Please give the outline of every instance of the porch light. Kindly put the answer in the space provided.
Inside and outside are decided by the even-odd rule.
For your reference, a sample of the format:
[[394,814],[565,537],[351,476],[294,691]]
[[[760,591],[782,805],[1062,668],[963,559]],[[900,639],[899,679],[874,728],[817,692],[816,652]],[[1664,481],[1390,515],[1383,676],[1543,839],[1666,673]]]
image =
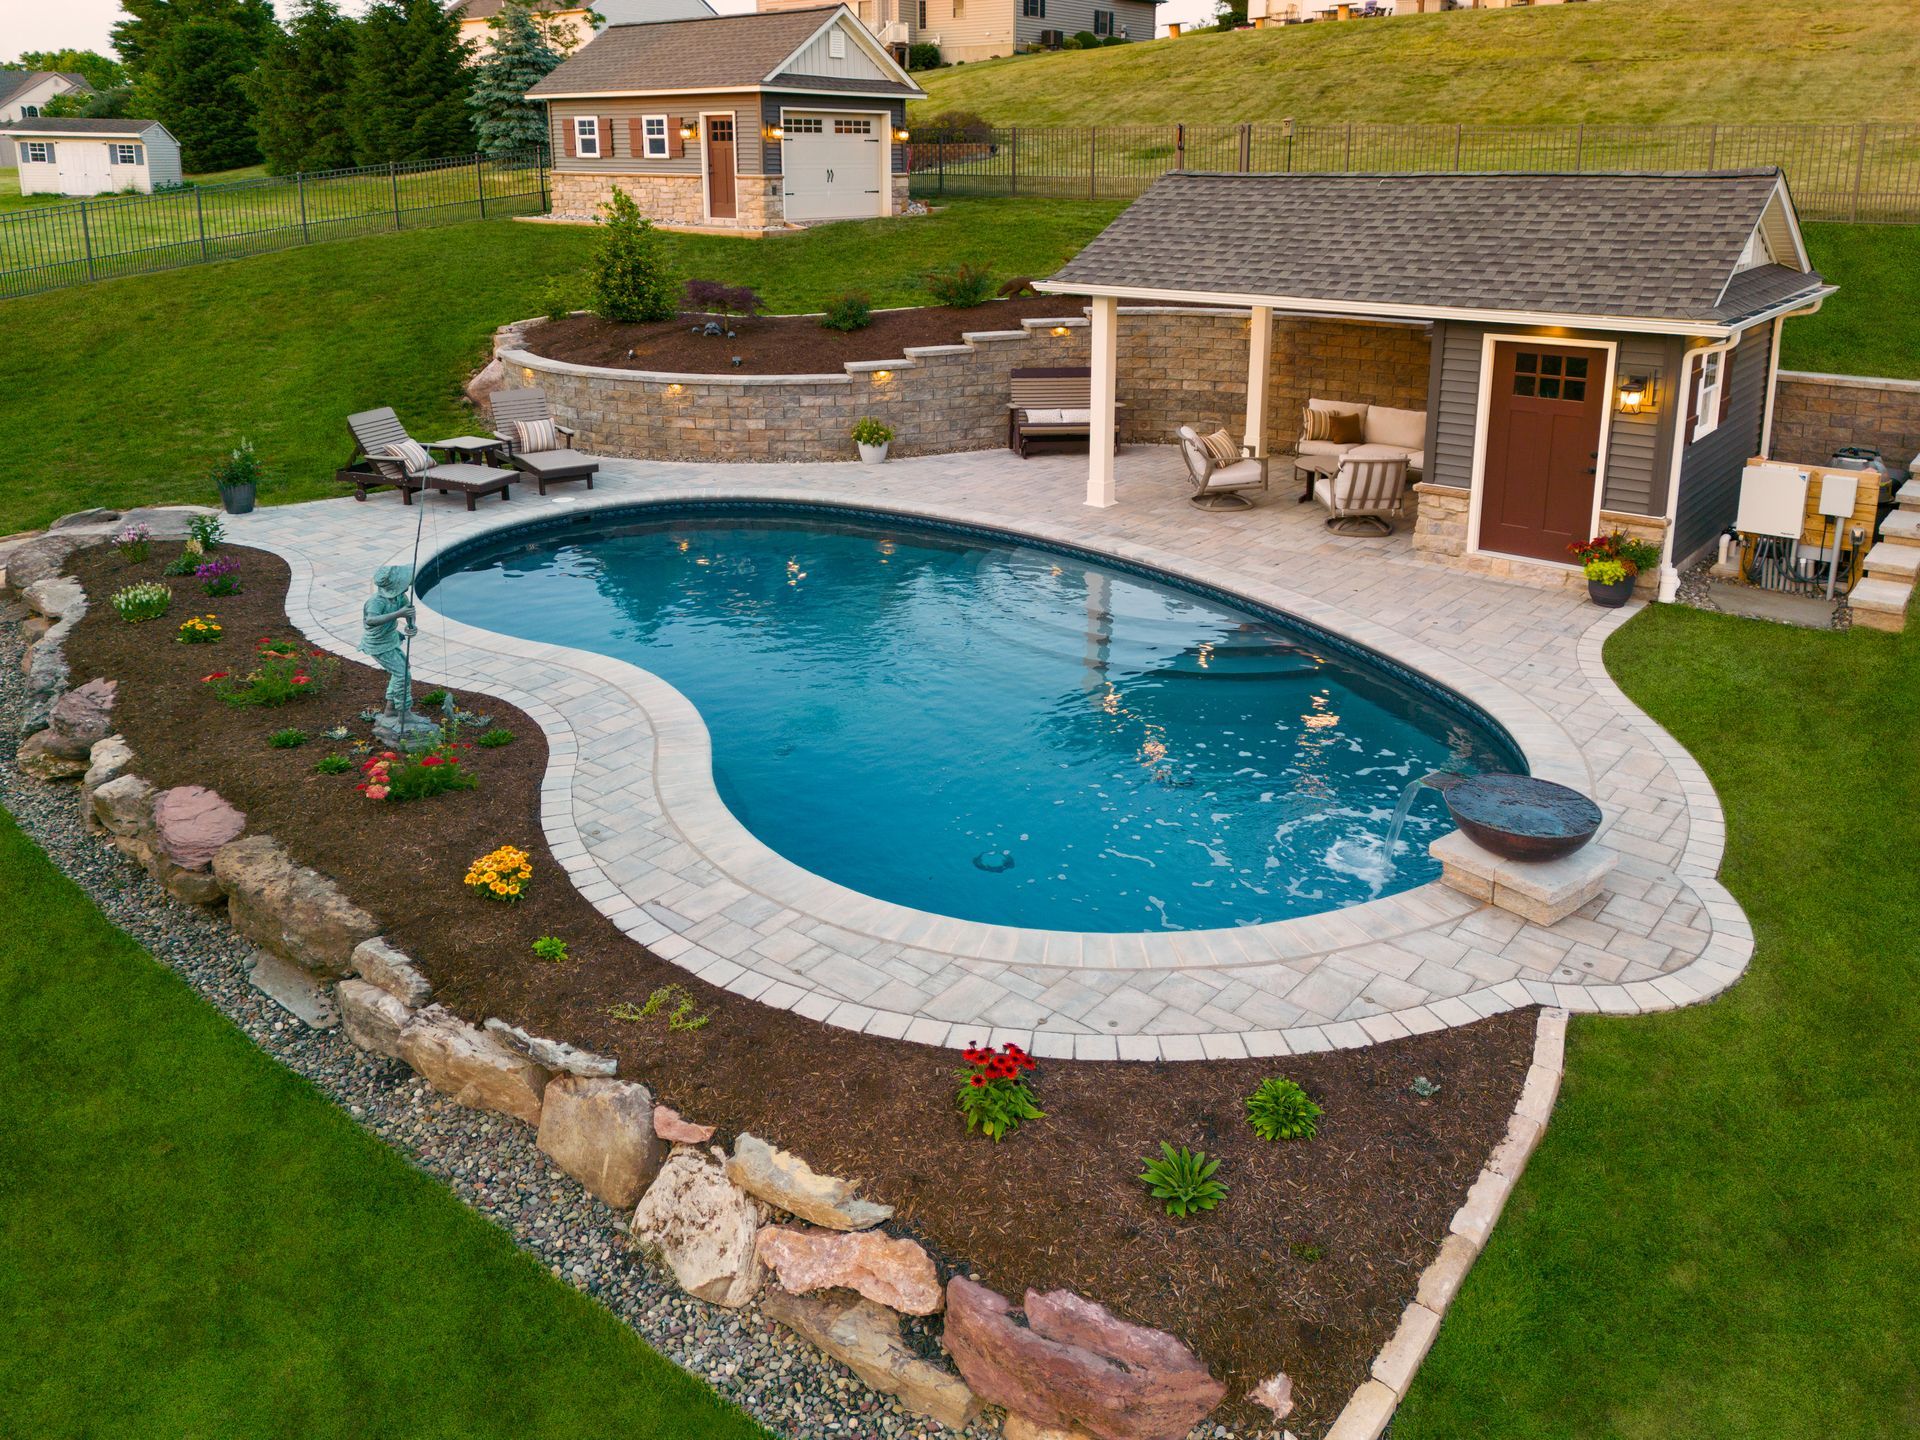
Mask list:
[[1653,380],[1646,376],[1631,376],[1622,380],[1619,390],[1619,410],[1625,414],[1638,414],[1653,407]]
[[696,138],[697,130],[695,124],[683,122],[679,129],[680,138],[684,141],[689,141]]
[[894,130],[893,134],[894,142],[903,144],[907,143],[910,137],[910,133],[908,129],[904,127],[899,127]]
[[764,138],[770,142],[778,142],[784,140],[784,131],[782,125],[774,124],[765,127],[763,131]]

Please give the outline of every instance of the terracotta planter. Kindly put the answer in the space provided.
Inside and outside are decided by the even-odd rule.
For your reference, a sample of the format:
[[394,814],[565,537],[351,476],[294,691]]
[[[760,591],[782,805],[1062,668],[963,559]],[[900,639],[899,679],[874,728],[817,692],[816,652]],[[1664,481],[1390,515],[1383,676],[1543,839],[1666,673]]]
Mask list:
[[1608,608],[1618,608],[1625,605],[1632,597],[1636,578],[1628,577],[1618,582],[1608,583],[1588,579],[1589,597],[1594,604]]

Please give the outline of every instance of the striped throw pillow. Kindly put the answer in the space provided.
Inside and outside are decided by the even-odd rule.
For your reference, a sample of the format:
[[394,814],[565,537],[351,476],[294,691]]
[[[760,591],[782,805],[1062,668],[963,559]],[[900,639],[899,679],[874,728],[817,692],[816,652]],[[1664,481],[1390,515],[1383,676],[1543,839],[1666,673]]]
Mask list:
[[400,462],[407,475],[419,475],[434,467],[435,462],[425,448],[411,439],[404,439],[387,447],[386,456]]
[[535,420],[520,420],[514,422],[516,449],[523,453],[537,453],[561,448],[556,424],[551,418]]
[[1202,443],[1215,463],[1223,465],[1233,463],[1241,459],[1241,446],[1226,429],[1222,428],[1202,438]]

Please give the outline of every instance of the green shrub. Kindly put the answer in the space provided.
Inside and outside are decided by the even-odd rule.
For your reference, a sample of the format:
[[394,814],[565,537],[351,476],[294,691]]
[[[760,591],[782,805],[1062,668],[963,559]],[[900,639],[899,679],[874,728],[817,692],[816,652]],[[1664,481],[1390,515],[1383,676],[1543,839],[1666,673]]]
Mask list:
[[1101,44],[1101,37],[1089,30],[1076,31],[1072,37],[1080,49],[1092,49],[1099,48]]
[[308,743],[310,737],[304,730],[290,727],[275,732],[269,736],[268,743],[274,748],[288,749],[300,747]]
[[908,47],[906,68],[910,71],[938,69],[942,67],[939,46],[933,43],[917,42]]
[[673,275],[664,242],[649,220],[642,216],[631,196],[616,187],[601,211],[603,228],[588,268],[591,310],[605,320],[627,323],[671,319],[677,312],[679,288]]
[[329,754],[316,762],[313,768],[316,773],[329,776],[347,773],[353,768],[353,762],[350,757],[340,754]]
[[826,302],[820,322],[823,327],[843,332],[851,332],[865,327],[871,323],[872,313],[869,297],[862,293],[850,292],[834,297]]
[[861,419],[852,427],[851,436],[856,444],[874,446],[890,444],[894,437],[894,431],[878,419],[869,416]]
[[532,951],[537,958],[552,963],[563,963],[568,957],[568,945],[563,939],[553,936],[542,936],[532,942]]
[[111,595],[110,603],[126,623],[137,623],[157,618],[167,613],[173,597],[169,587],[157,581],[146,581],[125,587]]
[[1154,1197],[1162,1201],[1167,1215],[1180,1219],[1196,1211],[1210,1211],[1227,1195],[1227,1186],[1213,1178],[1219,1166],[1219,1160],[1210,1160],[1203,1151],[1190,1151],[1184,1146],[1176,1150],[1169,1142],[1161,1141],[1162,1157],[1147,1160],[1139,1179]]
[[540,302],[546,318],[550,321],[567,320],[577,307],[576,298],[579,282],[577,276],[565,275],[550,277],[540,292]]
[[930,272],[924,278],[924,286],[939,304],[952,308],[971,308],[986,302],[995,292],[992,272],[965,262],[947,270]]
[[1317,1130],[1317,1120],[1324,1112],[1295,1081],[1282,1077],[1268,1077],[1245,1100],[1248,1123],[1261,1138],[1269,1141],[1313,1138]]
[[482,733],[477,739],[477,744],[485,748],[500,748],[512,743],[515,737],[511,731],[504,727],[493,727]]
[[1103,47],[1107,47],[1129,43],[1128,37],[1116,34],[1110,34],[1102,39],[1101,43]]
[[195,515],[188,523],[189,545],[197,546],[201,551],[211,551],[219,548],[225,539],[223,523],[216,514]]
[[478,788],[478,777],[444,747],[421,753],[400,756],[388,763],[386,771],[387,798],[397,803],[435,797],[441,794]]
[[995,133],[992,123],[973,111],[947,110],[916,123],[914,129],[915,139],[924,142],[987,144],[992,141]]

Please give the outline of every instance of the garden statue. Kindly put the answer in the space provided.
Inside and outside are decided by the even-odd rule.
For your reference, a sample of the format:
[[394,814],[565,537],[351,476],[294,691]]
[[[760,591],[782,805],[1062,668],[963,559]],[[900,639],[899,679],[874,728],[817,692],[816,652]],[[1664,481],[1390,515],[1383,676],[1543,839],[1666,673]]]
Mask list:
[[407,642],[416,631],[416,609],[409,596],[414,572],[407,565],[390,565],[377,568],[373,580],[374,592],[363,608],[363,632],[359,648],[389,673],[385,710],[374,722],[374,734],[381,743],[408,748],[439,743],[441,728],[413,709]]

